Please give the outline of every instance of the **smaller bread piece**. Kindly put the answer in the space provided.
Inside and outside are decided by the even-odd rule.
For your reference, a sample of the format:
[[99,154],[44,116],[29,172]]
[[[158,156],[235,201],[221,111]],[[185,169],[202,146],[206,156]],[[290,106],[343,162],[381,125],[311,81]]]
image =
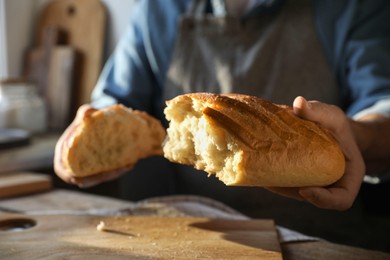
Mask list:
[[159,121],[145,112],[131,109],[119,104],[91,113],[86,114],[82,121],[70,132],[63,146],[62,161],[64,166],[76,177],[83,177],[133,166],[140,159],[155,155],[162,155],[162,144],[166,135],[165,130]]
[[284,105],[277,105],[257,97],[237,94],[190,93],[176,97],[166,102],[167,106],[164,112],[169,123],[167,131],[168,136],[163,148],[165,157],[173,162],[191,165],[210,174],[215,174],[217,178],[227,185],[241,186],[282,187],[324,186],[334,183],[343,176],[345,165],[345,158],[338,144],[330,133],[316,123],[302,119],[293,114],[292,108]]

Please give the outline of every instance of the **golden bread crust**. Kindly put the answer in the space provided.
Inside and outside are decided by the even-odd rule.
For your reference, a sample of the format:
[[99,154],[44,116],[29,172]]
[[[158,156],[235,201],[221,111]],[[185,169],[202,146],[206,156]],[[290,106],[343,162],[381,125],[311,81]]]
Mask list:
[[162,155],[162,148],[161,146],[166,134],[164,129],[159,121],[146,113],[141,111],[133,110],[122,105],[118,104],[86,115],[83,119],[71,132],[64,143],[62,160],[64,165],[69,171],[73,175],[77,177],[83,177],[133,166],[140,159],[155,155]]
[[[338,144],[328,130],[313,122],[302,119],[294,115],[292,108],[284,105],[277,105],[257,97],[238,94],[191,93],[179,96],[167,102],[165,113],[170,123],[168,130],[168,141],[164,147],[164,156],[174,162],[189,164],[210,174],[214,174],[227,185],[296,187],[309,186],[325,186],[335,182],[344,174],[345,158]],[[175,110],[182,110],[180,114]],[[194,144],[183,143],[186,141]]]

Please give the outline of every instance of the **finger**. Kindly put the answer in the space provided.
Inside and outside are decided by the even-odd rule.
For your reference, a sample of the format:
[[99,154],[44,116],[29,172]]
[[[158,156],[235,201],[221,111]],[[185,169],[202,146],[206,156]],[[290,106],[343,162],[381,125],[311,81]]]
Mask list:
[[59,138],[56,144],[54,154],[54,170],[57,176],[67,183],[71,183],[71,175],[69,171],[64,167],[62,159],[63,155],[63,150],[64,142],[66,135],[66,130],[63,135]]
[[274,193],[280,195],[290,198],[299,200],[303,200],[303,199],[299,193],[299,188],[293,188],[275,187],[265,187],[265,189]]
[[81,188],[88,188],[94,186],[95,186],[101,183],[110,181],[115,179],[124,174],[132,169],[132,167],[127,167],[129,168],[126,168],[115,171],[101,173],[94,175],[86,177],[78,178],[72,178],[71,182]]
[[299,192],[302,198],[314,205],[320,208],[326,209],[341,210],[346,210],[350,208],[353,204],[354,200],[356,196],[356,192],[350,192],[346,189],[342,187],[328,188],[330,189],[318,187],[312,187],[310,188],[301,188]]
[[318,123],[331,131],[334,137],[338,142],[346,158],[346,163],[345,172],[342,178],[330,187],[315,187],[301,188],[299,191],[300,196],[309,202],[321,208],[343,210],[347,209],[352,206],[354,200],[360,188],[364,176],[365,168],[364,162],[360,152],[353,136],[349,121],[342,110],[335,106],[326,104],[316,101],[309,102],[302,97],[297,97],[293,103],[294,113],[301,117]]
[[308,101],[304,98],[302,96],[298,96],[294,101],[293,106],[294,113],[300,117],[304,119],[319,123],[319,124],[328,129],[336,133],[340,131],[338,130],[345,125],[336,124],[333,122],[341,122],[345,124],[348,122],[344,120],[344,113],[341,109],[336,106],[315,101]]
[[83,104],[85,105],[80,106],[76,114],[75,121],[80,121],[86,117],[87,116],[98,110],[94,108],[88,104]]
[[64,167],[62,159],[63,159],[63,153],[65,146],[66,141],[79,122],[88,115],[98,110],[93,108],[87,104],[81,106],[78,110],[75,118],[71,124],[67,128],[57,141],[55,148],[54,159],[54,170],[58,177],[64,181],[68,183],[74,184],[78,182],[74,180],[74,178],[66,167]]
[[363,159],[356,147],[351,152],[350,157],[346,161],[345,173],[341,179],[329,187],[313,187],[301,188],[299,191],[300,196],[307,201],[321,208],[328,209],[345,210],[351,207],[360,189],[361,184],[363,180],[365,171],[365,167]]
[[304,119],[316,122],[328,129],[339,144],[343,152],[347,159],[350,159],[358,153],[360,153],[354,138],[352,132],[349,121],[344,113],[341,109],[336,106],[323,103],[316,101],[308,101],[300,96],[295,99],[293,105],[295,115],[296,114]]

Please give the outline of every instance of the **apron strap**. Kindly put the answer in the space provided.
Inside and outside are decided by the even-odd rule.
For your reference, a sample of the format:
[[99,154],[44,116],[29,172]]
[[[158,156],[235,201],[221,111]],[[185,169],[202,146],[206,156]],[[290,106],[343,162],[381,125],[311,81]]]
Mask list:
[[[193,0],[191,3],[189,8],[187,12],[188,15],[196,17],[203,17],[206,12],[206,10],[208,6],[208,0]],[[211,6],[213,11],[213,15],[216,16],[226,16],[227,12],[225,2],[224,0],[210,0],[211,1]]]
[[225,17],[227,15],[227,11],[226,4],[224,0],[211,0],[212,8],[213,8],[213,12],[214,16],[219,17]]
[[201,17],[205,13],[207,2],[207,0],[192,0],[192,1],[190,5],[188,10],[187,11],[187,15],[197,17]]

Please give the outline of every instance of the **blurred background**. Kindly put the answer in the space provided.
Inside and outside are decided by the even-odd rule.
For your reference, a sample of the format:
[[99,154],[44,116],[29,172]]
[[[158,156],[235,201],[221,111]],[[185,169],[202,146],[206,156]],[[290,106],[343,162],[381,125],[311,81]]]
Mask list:
[[[76,187],[65,184],[54,175],[52,165],[55,144],[59,136],[73,117],[76,109],[80,104],[88,102],[89,96],[105,61],[112,52],[125,27],[136,0],[0,0],[0,167],[0,208],[4,199],[55,188],[81,191]],[[308,204],[276,196],[265,191],[256,208],[248,208],[244,202],[238,210],[254,218],[273,218],[277,224],[314,236],[318,236],[334,242],[390,252],[390,228],[389,183],[377,185],[364,184],[355,204],[351,210],[344,212],[335,212],[318,209]],[[142,199],[142,184],[140,190],[126,191],[127,184],[137,173],[96,187],[82,190],[84,192],[124,199],[135,200]]]
[[[0,0],[0,79],[17,78],[22,75],[22,66],[23,56],[26,50],[34,45],[34,33],[37,21],[42,11],[50,0]],[[102,0],[107,12],[107,20],[105,32],[105,46],[103,52],[104,57],[111,53],[121,33],[124,29],[129,17],[132,7],[137,0]]]

